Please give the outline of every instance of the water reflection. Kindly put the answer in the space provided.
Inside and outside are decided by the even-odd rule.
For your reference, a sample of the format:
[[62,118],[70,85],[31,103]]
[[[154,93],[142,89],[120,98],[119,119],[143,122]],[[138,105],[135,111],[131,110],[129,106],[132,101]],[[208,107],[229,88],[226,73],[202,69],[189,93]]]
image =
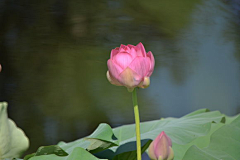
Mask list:
[[[169,72],[169,68],[164,67],[158,70],[158,77],[155,78],[163,82],[158,86],[160,90],[155,90],[150,93],[154,94],[158,94],[162,103],[162,105],[166,107],[165,114],[167,116],[186,114],[185,111],[194,110],[198,108],[206,107],[215,110],[220,110],[224,113],[230,115],[235,114],[240,101],[239,100],[240,93],[239,90],[239,64],[233,54],[239,54],[239,41],[236,41],[236,33],[234,29],[236,27],[235,16],[231,14],[231,9],[218,1],[207,1],[202,4],[196,6],[196,8],[192,14],[191,24],[180,32],[178,38],[176,38],[175,42],[178,46],[178,50],[181,56],[178,60],[183,58],[187,62],[187,66],[184,70],[189,75],[182,85],[173,85],[173,80],[176,79],[169,75],[175,72]],[[219,8],[212,9],[213,7],[219,6]]]
[[30,137],[31,147],[29,152],[35,151],[40,145],[56,144],[59,140],[70,141],[89,134],[100,122],[105,122],[115,126],[134,122],[131,101],[131,95],[122,87],[115,87],[109,84],[105,76],[107,68],[106,63],[111,49],[122,44],[136,44],[140,41],[145,44],[146,50],[150,50],[154,53],[156,60],[156,67],[152,77],[150,87],[145,90],[139,90],[140,112],[142,121],[156,119],[161,117],[172,116],[178,117],[200,108],[208,108],[212,110],[220,110],[227,115],[233,115],[239,112],[240,102],[239,64],[240,56],[239,48],[240,44],[239,29],[239,2],[235,0],[227,1],[210,0],[199,1],[186,0],[180,3],[156,1],[155,5],[142,0],[134,1],[74,1],[53,0],[30,3],[23,1],[0,1],[0,62],[3,66],[3,71],[0,76],[1,88],[0,95],[1,99],[9,102],[9,115],[26,133]]

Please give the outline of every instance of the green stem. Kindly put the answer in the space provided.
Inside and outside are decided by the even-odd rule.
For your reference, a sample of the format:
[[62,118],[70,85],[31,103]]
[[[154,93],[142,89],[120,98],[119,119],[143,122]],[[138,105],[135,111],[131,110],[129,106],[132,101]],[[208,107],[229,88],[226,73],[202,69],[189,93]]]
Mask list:
[[140,130],[140,124],[139,111],[138,107],[137,98],[136,88],[135,88],[132,93],[132,97],[134,109],[135,120],[136,128],[136,135],[137,151],[137,160],[141,160],[141,145]]

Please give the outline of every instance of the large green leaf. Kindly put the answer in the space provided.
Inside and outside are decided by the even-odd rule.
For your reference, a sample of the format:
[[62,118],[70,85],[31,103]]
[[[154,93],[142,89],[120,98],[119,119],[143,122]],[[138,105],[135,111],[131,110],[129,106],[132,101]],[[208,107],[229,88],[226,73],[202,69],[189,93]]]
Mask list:
[[[185,144],[190,142],[196,138],[197,137],[204,136],[210,131],[212,122],[216,122],[218,123],[222,120],[223,116],[220,112],[216,111],[212,112],[206,112],[189,116],[188,115],[178,119],[168,119],[158,120],[147,122],[145,122],[141,123],[141,138],[144,139],[153,139],[159,134],[163,131],[165,131],[171,138],[173,142],[174,143],[181,144]],[[131,141],[135,141],[135,125],[133,124],[131,125],[127,125],[120,127],[114,129],[114,133],[119,140],[121,145],[127,142]]]
[[240,116],[236,116],[238,117],[229,118],[229,122],[225,125],[221,127],[212,134],[210,138],[210,142],[208,147],[202,149],[196,146],[191,146],[187,151],[183,158],[185,160],[193,160],[191,159],[198,160],[217,160],[221,159],[228,160],[239,160],[240,158]]
[[207,135],[199,137],[198,137],[189,143],[184,145],[174,144],[173,148],[175,156],[175,160],[182,160],[183,157],[185,153],[191,146],[195,145],[202,148],[208,146],[210,142],[210,138],[211,134],[219,128],[225,124],[221,123],[216,123],[218,124],[212,123],[212,126],[210,131]]
[[[220,125],[224,118],[224,116],[219,111],[210,112],[206,109],[201,109],[185,116],[181,118],[169,118],[141,123],[141,127],[142,149],[143,152],[147,149],[151,141],[159,134],[164,130],[171,139],[172,139],[173,143],[173,149],[178,151],[175,152],[176,157],[183,157],[183,156],[187,149],[191,146],[190,143],[196,141],[199,137],[203,137],[211,133],[214,127],[215,126]],[[116,128],[112,130],[107,124],[100,124],[100,126],[95,130],[93,134],[85,138],[70,143],[66,143],[62,142],[58,144],[69,153],[76,147],[81,147],[94,152],[97,157],[110,159],[117,160],[123,159],[134,160],[136,156],[136,145],[135,128],[135,124],[130,125],[126,125]],[[116,141],[115,135],[119,139]],[[113,146],[118,144],[119,141],[119,146]],[[208,142],[207,138],[205,142]],[[111,145],[107,144],[110,142]],[[93,140],[93,142],[90,141]],[[202,144],[205,145],[205,143]]]
[[[205,112],[208,110],[199,110],[183,117],[177,119],[173,118],[169,118],[147,122],[141,123],[141,130],[142,148],[148,143],[150,139],[152,140],[156,138],[162,131],[165,131],[170,138],[171,138],[173,143],[173,148],[175,144],[180,145],[185,145],[191,142],[197,138],[207,135],[210,132],[212,123],[219,123],[223,119],[223,115],[218,111],[210,112]],[[130,125],[126,125],[113,129],[114,133],[119,140],[120,144],[120,147],[113,147],[109,149],[108,153],[106,158],[111,159],[116,156],[119,157],[119,153],[120,154],[125,157],[124,153],[129,154],[130,151],[134,152],[136,150],[135,145],[135,125],[134,124]],[[128,160],[134,159],[134,157],[130,159]],[[102,153],[105,154],[105,152]]]
[[24,151],[28,149],[29,145],[29,141],[28,139],[22,130],[16,126],[16,125],[12,120],[8,118],[7,111],[7,104],[6,102],[2,102],[1,104],[0,102],[0,159],[11,158],[9,159],[19,157]]
[[[174,144],[173,148],[174,150],[175,155],[175,159],[173,160],[182,160],[184,155],[189,148],[194,146],[200,148],[206,148],[208,145],[209,147],[210,139],[213,133],[219,129],[227,124],[229,124],[237,118],[238,118],[238,116],[230,117],[225,116],[221,122],[225,122],[223,123],[212,123],[210,132],[207,135],[200,137],[197,138],[191,142],[185,145],[182,145]],[[223,144],[219,144],[217,145],[221,145]],[[240,146],[238,146],[239,148],[240,150]],[[195,156],[198,154],[194,154]]]

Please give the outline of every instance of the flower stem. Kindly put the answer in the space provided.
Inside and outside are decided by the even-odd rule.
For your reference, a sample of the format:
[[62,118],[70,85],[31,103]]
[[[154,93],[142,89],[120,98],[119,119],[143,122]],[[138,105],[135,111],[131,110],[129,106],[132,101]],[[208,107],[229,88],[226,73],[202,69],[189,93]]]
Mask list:
[[134,109],[135,120],[136,128],[136,135],[137,151],[137,160],[141,160],[141,145],[140,130],[140,124],[139,111],[138,107],[137,98],[136,88],[135,88],[132,93],[132,97]]

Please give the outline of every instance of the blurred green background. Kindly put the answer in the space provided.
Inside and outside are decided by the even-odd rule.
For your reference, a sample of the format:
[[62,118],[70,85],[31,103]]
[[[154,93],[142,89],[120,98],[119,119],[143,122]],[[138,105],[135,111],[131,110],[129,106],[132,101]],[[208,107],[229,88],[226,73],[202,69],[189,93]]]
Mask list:
[[101,0],[97,1],[91,0],[44,0],[40,1],[20,0],[0,0],[0,63],[3,69],[0,75],[0,100],[9,102],[9,117],[14,120],[19,127],[23,129],[30,140],[30,148],[27,153],[34,152],[39,146],[54,144],[60,141],[68,142],[90,134],[101,122],[108,123],[113,127],[134,122],[131,94],[127,92],[126,88],[113,86],[107,81],[106,76],[107,67],[106,63],[110,55],[111,50],[121,44],[131,44],[135,45],[141,42],[145,45],[146,50],[153,52],[156,62],[155,70],[151,78],[150,88],[138,90],[141,121],[157,119],[164,117],[178,117],[200,108],[208,108],[212,110],[219,110],[228,115],[234,115],[240,112],[240,2],[236,0],[153,0]]

